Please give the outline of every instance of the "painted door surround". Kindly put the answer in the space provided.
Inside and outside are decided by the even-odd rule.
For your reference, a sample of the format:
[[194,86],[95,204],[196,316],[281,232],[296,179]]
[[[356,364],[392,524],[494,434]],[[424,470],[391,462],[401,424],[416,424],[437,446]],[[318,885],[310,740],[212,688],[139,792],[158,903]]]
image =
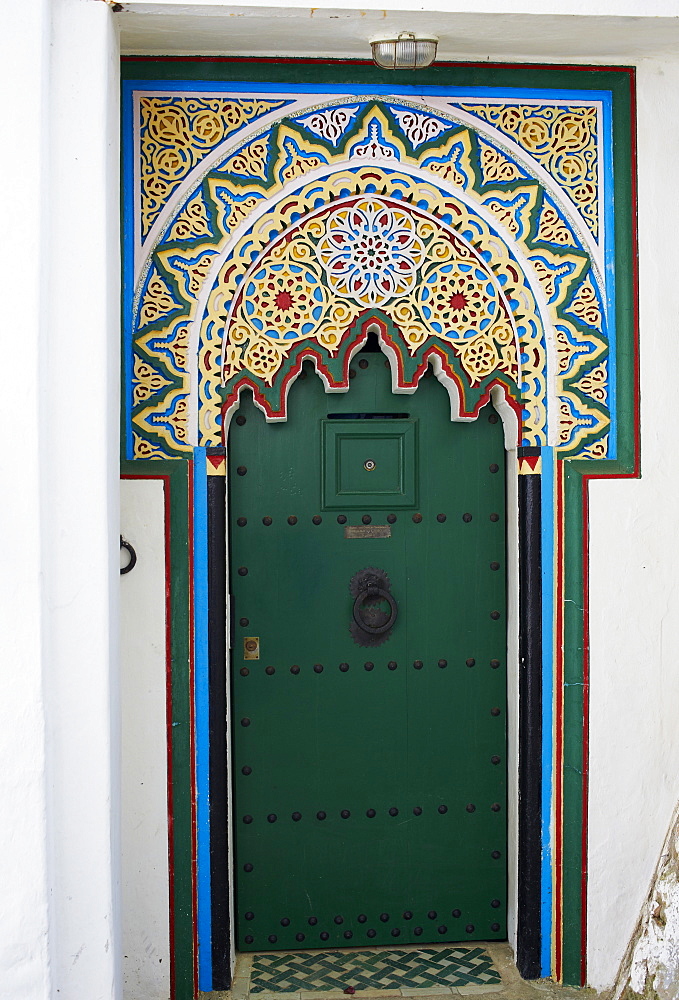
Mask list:
[[[228,796],[224,785],[225,641],[218,610],[224,597],[224,435],[244,387],[270,420],[285,419],[287,394],[305,359],[312,360],[329,393],[347,390],[349,362],[375,323],[392,368],[392,391],[408,396],[429,366],[449,390],[453,420],[473,420],[490,398],[504,419],[510,476],[510,547],[515,551],[515,689],[509,707],[516,711],[514,820],[516,825],[514,922],[519,966],[526,975],[546,973],[573,983],[585,978],[587,730],[587,482],[589,477],[637,475],[633,145],[633,71],[623,68],[441,66],[421,74],[384,74],[367,65],[130,59],[124,62],[125,246],[125,473],[167,478],[172,624],[169,636],[172,802],[173,988],[180,999],[191,996],[196,975],[203,990],[227,985],[230,959],[229,915],[214,888],[228,876]],[[361,257],[360,241],[378,232],[383,284]],[[350,214],[365,221],[348,229]]]

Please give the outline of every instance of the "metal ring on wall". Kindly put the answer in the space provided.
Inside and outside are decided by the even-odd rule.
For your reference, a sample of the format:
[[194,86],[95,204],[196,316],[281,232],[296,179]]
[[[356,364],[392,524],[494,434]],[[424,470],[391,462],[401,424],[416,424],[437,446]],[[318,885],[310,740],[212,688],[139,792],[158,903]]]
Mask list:
[[120,568],[120,574],[123,575],[128,573],[135,567],[137,560],[137,556],[134,547],[120,535],[120,546],[121,550],[124,549],[128,552],[129,557],[129,561],[126,566]]

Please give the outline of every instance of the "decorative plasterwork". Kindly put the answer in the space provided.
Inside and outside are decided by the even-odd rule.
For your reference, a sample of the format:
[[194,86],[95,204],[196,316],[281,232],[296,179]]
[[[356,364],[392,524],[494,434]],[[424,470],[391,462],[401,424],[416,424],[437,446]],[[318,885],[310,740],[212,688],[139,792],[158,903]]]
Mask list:
[[570,196],[595,238],[599,235],[599,157],[597,135],[600,127],[597,106],[558,106],[551,104],[513,102],[501,99],[496,102],[464,103],[459,107],[491,124],[503,134],[516,142],[549,173],[559,187]]
[[[176,123],[201,103],[192,95],[138,94],[138,205],[146,204],[147,249],[141,252],[133,325],[132,422],[135,456],[154,458],[182,454],[194,444],[220,444],[223,401],[248,384],[271,420],[285,414],[285,391],[301,353],[312,351],[328,388],[348,388],[348,360],[365,318],[376,318],[393,344],[396,392],[413,390],[434,347],[458,386],[462,416],[472,414],[498,380],[523,411],[522,444],[556,443],[562,456],[602,458],[608,454],[610,388],[602,242],[600,107],[593,101],[459,101],[433,97],[419,103],[354,95],[347,99],[269,94],[210,97],[211,126],[182,130]],[[174,181],[152,163],[177,162]],[[150,202],[148,192],[163,189],[163,199]]]
[[210,97],[191,96],[143,96],[139,101],[139,218],[141,237],[145,239],[160,212],[193,168],[212,150],[245,126],[273,110],[284,107],[288,101]]
[[[383,312],[398,330],[405,349],[413,356],[431,337],[450,343],[472,387],[499,370],[519,384],[518,335],[507,296],[515,289],[509,271],[497,265],[494,273],[478,251],[437,218],[407,203],[372,195],[346,198],[309,215],[270,244],[249,269],[232,298],[223,338],[225,384],[243,369],[271,386],[290,350],[301,340],[313,338],[333,356],[338,355],[344,331],[366,312]],[[210,316],[224,307],[226,281],[215,283],[206,315]]]
[[[399,172],[364,166],[341,171],[300,188],[294,204],[303,221],[287,227],[279,212],[270,212],[253,230],[246,230],[216,275],[203,320],[201,341],[207,349],[223,343],[224,380],[231,389],[248,385],[271,420],[284,416],[288,376],[312,341],[315,363],[330,390],[348,389],[348,359],[359,345],[358,332],[374,317],[388,333],[396,364],[394,391],[413,391],[435,346],[458,389],[461,416],[473,415],[498,381],[518,398],[518,385],[524,384],[525,434],[544,439],[545,395],[543,329],[536,301],[519,265],[486,222],[456,199],[446,198],[439,188]],[[530,383],[522,378],[519,357],[524,350],[537,359],[538,375]],[[261,246],[244,278],[232,262]],[[341,196],[342,191],[373,186],[379,180],[381,195]],[[210,417],[210,398],[201,398],[201,419]],[[324,208],[312,210],[322,190]],[[456,229],[442,218],[458,220]]]

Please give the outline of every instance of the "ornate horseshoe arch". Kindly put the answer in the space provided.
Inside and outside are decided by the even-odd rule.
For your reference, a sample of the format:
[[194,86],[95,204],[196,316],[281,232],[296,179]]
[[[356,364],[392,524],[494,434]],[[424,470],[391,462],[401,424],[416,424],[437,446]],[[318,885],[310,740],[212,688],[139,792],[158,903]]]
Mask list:
[[[285,419],[287,389],[305,357],[312,357],[328,391],[345,391],[349,388],[348,361],[365,340],[368,325],[375,322],[384,349],[393,364],[393,392],[412,393],[430,361],[452,393],[452,419],[472,419],[495,385],[518,406],[521,395],[521,337],[542,329],[530,291],[511,260],[488,262],[475,246],[437,216],[404,200],[369,194],[334,200],[285,230],[257,256],[233,293],[222,337],[222,367],[224,384],[230,388],[222,411],[227,418],[243,387],[248,386],[269,420]],[[231,265],[231,254],[218,274],[206,308],[207,322],[217,324],[230,291],[223,277]],[[515,320],[509,300],[529,302],[533,324]],[[375,169],[357,173],[357,188],[363,175],[377,176]],[[544,409],[544,400],[532,400],[533,412]],[[383,176],[382,191],[390,190],[388,174]]]
[[[313,356],[329,392],[348,388],[346,369],[363,318],[372,317],[384,323],[383,344],[394,364],[394,392],[412,391],[430,357],[459,395],[458,419],[472,416],[493,385],[502,386],[521,414],[520,444],[537,446],[554,443],[564,456],[605,457],[609,427],[606,317],[589,187],[581,177],[582,214],[541,163],[501,132],[517,131],[514,112],[467,124],[470,110],[414,107],[370,98],[342,106],[335,101],[306,114],[286,117],[220,154],[206,173],[188,177],[174,214],[145,241],[156,239],[138,295],[133,424],[137,455],[180,454],[193,446],[219,444],[223,396],[227,415],[243,385],[249,385],[269,419],[285,419],[285,395],[302,351]],[[552,107],[523,131],[538,145],[548,121],[571,145],[593,144],[584,108],[560,120]],[[594,151],[581,161],[585,174]],[[558,169],[569,175],[563,155]]]

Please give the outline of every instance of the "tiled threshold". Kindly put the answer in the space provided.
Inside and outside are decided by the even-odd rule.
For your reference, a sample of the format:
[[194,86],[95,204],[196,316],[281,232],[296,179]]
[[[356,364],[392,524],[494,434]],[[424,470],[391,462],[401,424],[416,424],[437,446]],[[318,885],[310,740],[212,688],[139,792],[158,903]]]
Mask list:
[[[562,986],[549,980],[523,981],[515,968],[512,951],[507,943],[481,942],[472,946],[466,945],[459,946],[460,951],[482,950],[488,956],[497,975],[493,976],[494,982],[469,982],[457,985],[416,986],[408,984],[385,989],[355,987],[355,992],[347,994],[344,989],[322,988],[311,989],[285,988],[266,989],[259,980],[252,987],[252,974],[255,961],[266,956],[285,958],[284,952],[238,954],[233,987],[225,992],[199,993],[200,1000],[341,1000],[373,1000],[406,997],[437,1000],[444,996],[479,997],[487,995],[494,1000],[582,1000],[593,1000],[598,996],[594,990]],[[398,948],[398,952],[449,951],[454,945],[424,948],[415,945]],[[342,954],[349,958],[353,953],[386,952],[385,948],[342,949]],[[409,982],[413,979],[409,971],[402,977]]]

